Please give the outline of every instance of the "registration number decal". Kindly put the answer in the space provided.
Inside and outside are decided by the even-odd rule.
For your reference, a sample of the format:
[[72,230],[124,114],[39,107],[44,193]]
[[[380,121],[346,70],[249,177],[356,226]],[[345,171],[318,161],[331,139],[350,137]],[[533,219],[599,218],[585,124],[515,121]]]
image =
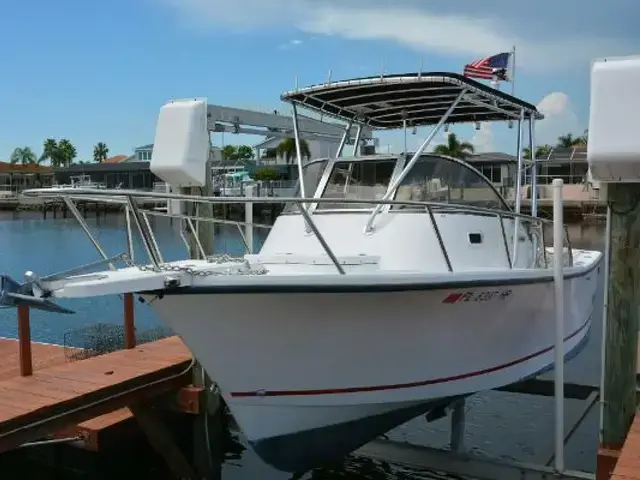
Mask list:
[[442,303],[446,303],[450,304],[454,303],[471,302],[485,302],[495,300],[504,300],[513,294],[511,289],[504,289],[502,290],[493,290],[474,292],[458,292],[452,293],[445,297]]

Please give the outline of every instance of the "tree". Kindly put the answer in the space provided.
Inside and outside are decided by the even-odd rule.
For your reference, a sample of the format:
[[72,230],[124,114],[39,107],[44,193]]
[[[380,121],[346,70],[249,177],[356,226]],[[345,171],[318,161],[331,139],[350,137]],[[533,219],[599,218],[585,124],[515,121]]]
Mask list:
[[50,160],[51,166],[54,167],[60,166],[56,163],[58,159],[57,156],[58,145],[56,140],[52,138],[49,138],[45,140],[43,147],[43,151],[42,155],[39,160],[39,163],[46,160]]
[[[297,154],[296,143],[295,139],[289,137],[284,139],[283,139],[277,147],[276,150],[277,155],[283,157],[287,164],[292,163],[293,159],[297,158]],[[304,139],[300,139],[300,148],[302,159],[311,157],[310,150],[308,144]]]
[[449,133],[447,140],[447,144],[438,145],[434,148],[433,153],[441,155],[444,155],[456,158],[463,159],[474,153],[475,149],[471,143],[459,141],[455,133]]
[[[553,147],[549,145],[545,144],[546,145],[541,145],[536,148],[536,159],[540,159],[547,158]],[[531,150],[528,148],[523,148],[523,157],[526,159],[531,159]]]
[[588,132],[586,130],[582,136],[575,136],[571,133],[558,137],[557,144],[557,148],[570,148],[580,146],[586,146]]
[[37,157],[33,151],[28,147],[17,147],[12,153],[10,159],[11,164],[19,164],[23,165],[36,164],[37,162]]
[[269,167],[263,167],[255,170],[252,175],[252,178],[258,181],[274,181],[280,179],[281,176],[279,171],[277,169]]
[[67,139],[61,139],[58,144],[58,148],[60,156],[62,161],[62,165],[67,167],[71,165],[74,159],[77,155],[76,149],[71,142]]
[[243,160],[249,160],[253,159],[255,155],[252,147],[245,145],[240,145],[239,147],[238,145],[236,152],[238,159]]
[[251,146],[245,145],[226,145],[222,150],[222,155],[224,159],[229,160],[249,160],[254,158],[254,152]]
[[93,155],[94,161],[98,163],[102,163],[107,159],[109,150],[105,142],[99,142],[94,146]]
[[76,149],[68,139],[62,139],[58,142],[54,139],[50,138],[45,140],[43,149],[43,153],[39,160],[39,162],[49,159],[52,167],[62,167],[70,165],[77,154]]
[[237,160],[237,156],[238,154],[237,150],[237,146],[233,145],[228,145],[224,146],[221,153],[222,153],[222,157],[226,160]]

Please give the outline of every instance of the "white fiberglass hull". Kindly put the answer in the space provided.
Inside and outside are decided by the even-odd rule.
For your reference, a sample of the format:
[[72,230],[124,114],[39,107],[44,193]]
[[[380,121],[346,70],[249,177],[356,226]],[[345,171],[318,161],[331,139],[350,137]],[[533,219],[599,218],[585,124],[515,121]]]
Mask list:
[[[446,287],[388,291],[334,291],[298,292],[273,290],[249,293],[208,293],[206,288],[180,289],[152,302],[152,308],[184,341],[218,385],[236,421],[262,458],[278,469],[292,471],[304,470],[322,461],[345,455],[386,431],[453,398],[514,383],[549,368],[554,362],[554,287],[550,276],[532,281],[475,282],[471,287],[467,279],[455,287],[455,273]],[[600,254],[592,262],[565,279],[565,354],[573,355],[589,336]]]

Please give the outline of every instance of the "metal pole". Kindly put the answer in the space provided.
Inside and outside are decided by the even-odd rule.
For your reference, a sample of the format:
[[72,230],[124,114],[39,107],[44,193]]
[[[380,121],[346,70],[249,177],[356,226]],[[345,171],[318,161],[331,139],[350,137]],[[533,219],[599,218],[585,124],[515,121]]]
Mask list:
[[[68,208],[81,225],[81,227],[93,245],[101,256],[105,259],[109,259],[109,257],[106,253],[102,248],[97,240],[93,235],[90,230],[86,222],[79,211],[74,203],[70,198],[65,196],[63,200]],[[116,267],[111,263],[109,263],[109,268],[112,270],[116,270]]]
[[555,470],[559,473],[564,472],[564,295],[564,277],[563,273],[564,267],[564,236],[563,213],[563,179],[554,179],[552,183],[553,187],[553,214],[554,270],[555,304],[556,321],[555,338],[554,392],[555,404]]
[[307,211],[300,202],[296,202],[296,206],[300,211],[305,220],[309,227],[313,232],[320,243],[325,252],[329,257],[340,274],[344,276],[345,272],[337,258],[334,254],[322,235],[321,234]]
[[[248,255],[253,253],[253,203],[247,202],[245,205],[245,234],[247,250]],[[245,193],[246,197],[251,198],[253,195],[253,187],[248,185],[245,189]]]
[[[524,117],[524,110],[521,110],[519,119],[518,120],[517,154],[517,172],[515,198],[515,212],[520,215],[521,203],[522,174],[523,172],[522,143],[522,125]],[[520,222],[517,216],[514,223],[515,225],[513,240],[513,265],[517,266],[518,243]]]
[[607,201],[605,240],[604,263],[604,283],[603,287],[604,293],[602,320],[601,357],[600,394],[599,411],[600,409],[599,430],[599,444],[602,445],[604,441],[604,407],[605,403],[608,399],[605,394],[606,362],[607,336],[608,331],[607,326],[609,294],[610,259],[611,241],[611,207]]
[[[125,208],[125,216],[126,230],[127,238],[126,236],[129,261],[134,264],[135,258],[134,247],[133,243],[132,234],[130,211],[128,205]],[[167,200],[167,206],[168,211],[172,200]]]
[[140,234],[143,244],[155,271],[160,271],[160,260],[155,256],[155,252],[153,249],[151,241],[148,236],[148,232],[145,230],[141,216],[141,214],[133,197],[127,196],[128,207],[129,207],[133,216],[134,222]]
[[359,153],[359,145],[361,140],[362,130],[362,125],[358,125],[354,145],[353,151],[353,155],[354,157],[358,155]]
[[404,146],[403,150],[405,159],[408,153],[407,150],[407,122],[406,118],[403,118],[403,124],[404,142]]
[[297,163],[299,180],[300,188],[300,194],[302,198],[306,197],[305,187],[303,179],[303,170],[301,148],[300,144],[300,140],[298,128],[298,118],[297,107],[295,103],[292,104],[293,120],[293,124],[295,143],[296,147]]
[[537,165],[535,135],[535,119],[532,113],[530,114],[529,121],[529,146],[531,153],[531,189],[532,193],[531,208],[531,216],[537,217],[538,202],[537,187]]
[[348,137],[353,123],[353,121],[349,121],[347,126],[341,138],[341,140],[336,153],[336,157],[340,157],[342,156],[342,152],[346,143]]
[[[388,200],[394,195],[397,188],[405,178],[418,160],[426,148],[431,142],[440,129],[445,123],[458,104],[462,99],[466,93],[466,90],[462,90],[455,100],[439,121],[434,127],[415,153],[411,159],[400,174],[388,189],[382,200]],[[365,228],[365,233],[370,233],[373,221],[382,208],[383,204],[378,204],[370,216]]]

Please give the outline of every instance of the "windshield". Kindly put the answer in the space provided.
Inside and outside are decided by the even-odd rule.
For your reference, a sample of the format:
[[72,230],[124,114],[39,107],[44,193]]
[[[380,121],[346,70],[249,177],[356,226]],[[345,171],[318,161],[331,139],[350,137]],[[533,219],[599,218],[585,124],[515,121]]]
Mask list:
[[[305,197],[309,198],[314,196],[315,192],[325,170],[328,160],[324,158],[323,160],[313,161],[303,165],[303,175],[305,191]],[[292,204],[287,204],[283,211],[284,213],[299,212],[296,206]],[[295,188],[293,197],[300,197],[300,183],[298,178]]]
[[[490,182],[470,167],[466,165],[447,158],[434,155],[426,155],[421,157],[401,183],[396,192],[395,200],[402,201],[429,201],[473,206],[493,209],[510,210],[501,196]],[[398,206],[394,205],[391,209],[410,208],[424,208],[417,206]]]
[[[370,200],[381,199],[386,193],[397,162],[397,158],[385,158],[383,159],[352,161],[348,159],[336,161],[333,168],[321,198],[342,199],[357,199]],[[372,208],[372,204],[362,203],[342,203],[338,201],[329,203],[318,203],[317,210],[336,209],[355,209]]]

